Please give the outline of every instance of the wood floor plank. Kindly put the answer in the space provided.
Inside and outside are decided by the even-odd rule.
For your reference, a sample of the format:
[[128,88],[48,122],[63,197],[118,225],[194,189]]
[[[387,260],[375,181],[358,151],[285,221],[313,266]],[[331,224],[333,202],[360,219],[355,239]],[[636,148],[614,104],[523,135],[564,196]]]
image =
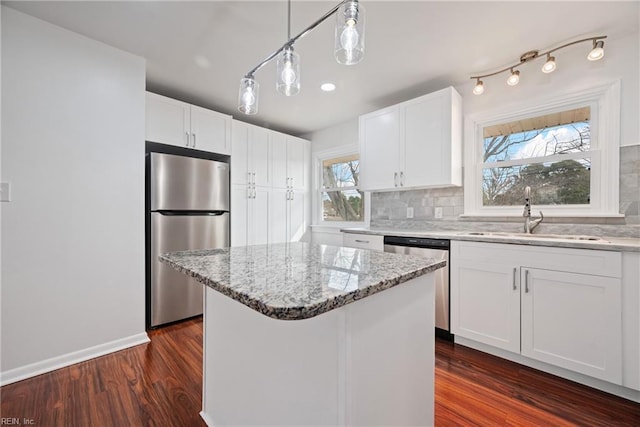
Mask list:
[[[31,418],[38,427],[112,426],[197,427],[206,425],[200,418],[202,385],[202,319],[193,319],[150,332],[151,342],[9,385],[0,388],[1,417]],[[640,405],[527,367],[438,339],[436,343],[435,382],[435,425],[442,426],[640,426]]]

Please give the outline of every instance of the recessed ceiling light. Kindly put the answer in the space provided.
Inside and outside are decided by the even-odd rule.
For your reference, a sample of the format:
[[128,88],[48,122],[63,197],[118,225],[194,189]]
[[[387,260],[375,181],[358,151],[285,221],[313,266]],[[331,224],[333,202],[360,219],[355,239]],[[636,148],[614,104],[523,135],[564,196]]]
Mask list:
[[336,89],[336,85],[332,83],[323,83],[320,87],[322,91],[329,92],[333,91]]

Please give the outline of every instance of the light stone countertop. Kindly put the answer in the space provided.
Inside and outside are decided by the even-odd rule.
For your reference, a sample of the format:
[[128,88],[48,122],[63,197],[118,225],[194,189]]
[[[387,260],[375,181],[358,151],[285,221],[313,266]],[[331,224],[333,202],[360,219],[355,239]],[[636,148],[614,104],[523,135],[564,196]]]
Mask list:
[[299,320],[313,317],[382,291],[446,266],[446,261],[442,260],[342,247],[295,242],[279,244],[177,252],[160,255],[160,260],[173,268],[269,317],[284,320]]
[[539,235],[533,234],[528,236],[523,234],[520,236],[516,233],[505,233],[487,232],[489,235],[473,235],[474,231],[453,230],[441,231],[426,231],[389,229],[343,228],[342,232],[371,235],[410,237],[435,238],[463,241],[471,241],[527,245],[584,249],[605,250],[623,252],[640,252],[640,239],[631,237],[618,237],[596,236],[602,240],[574,240],[568,234],[566,239],[560,238],[550,238],[543,234]]

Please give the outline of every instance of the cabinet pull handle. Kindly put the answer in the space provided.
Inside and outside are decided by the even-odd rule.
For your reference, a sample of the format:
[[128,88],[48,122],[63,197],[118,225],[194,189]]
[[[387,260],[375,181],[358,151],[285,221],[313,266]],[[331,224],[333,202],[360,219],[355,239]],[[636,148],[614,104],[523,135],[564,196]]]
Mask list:
[[196,134],[194,133],[192,133],[192,147],[195,148],[196,146]]
[[370,242],[366,240],[362,240],[356,239],[355,242],[359,243],[363,243],[367,244]]
[[252,198],[251,189],[251,187],[247,187],[247,198],[250,199]]
[[251,184],[251,172],[248,172],[247,183],[247,184]]
[[255,187],[253,187],[253,198],[255,199],[257,195],[257,192]]
[[185,132],[186,134],[186,147],[189,147],[190,145],[190,136],[189,132]]
[[252,184],[255,185],[256,183],[256,178],[255,180],[256,174],[254,171],[252,174]]
[[292,178],[294,177],[290,178],[291,182],[290,187],[293,188],[294,184],[294,178]]
[[396,172],[394,172],[394,186],[397,187],[398,185],[398,173]]
[[513,268],[513,276],[512,280],[513,290],[517,290],[516,283],[516,276],[517,268]]
[[400,172],[400,186],[403,186],[404,184],[404,176],[403,172]]
[[528,293],[529,291],[529,270],[525,270],[525,293]]
[[294,194],[293,190],[290,190],[290,200],[292,200],[293,202],[294,198]]

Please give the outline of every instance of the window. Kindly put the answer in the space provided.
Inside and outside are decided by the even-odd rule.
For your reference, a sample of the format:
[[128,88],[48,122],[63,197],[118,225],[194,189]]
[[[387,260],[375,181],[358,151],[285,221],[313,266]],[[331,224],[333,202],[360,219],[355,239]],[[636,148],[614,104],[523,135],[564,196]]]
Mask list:
[[588,205],[590,201],[591,163],[590,106],[484,127],[483,136],[482,206],[521,206],[525,187],[530,186],[533,200],[539,205]]
[[359,158],[358,153],[325,159],[320,159],[321,169],[320,199],[321,203],[321,221],[326,223],[335,222],[364,222],[364,205],[365,197],[363,192],[358,189],[359,173]]
[[467,117],[465,140],[465,215],[491,216],[522,215],[525,187],[531,187],[531,204],[550,216],[619,216],[618,196],[619,164],[619,82],[612,84],[545,102],[533,102],[520,110],[498,111]]

